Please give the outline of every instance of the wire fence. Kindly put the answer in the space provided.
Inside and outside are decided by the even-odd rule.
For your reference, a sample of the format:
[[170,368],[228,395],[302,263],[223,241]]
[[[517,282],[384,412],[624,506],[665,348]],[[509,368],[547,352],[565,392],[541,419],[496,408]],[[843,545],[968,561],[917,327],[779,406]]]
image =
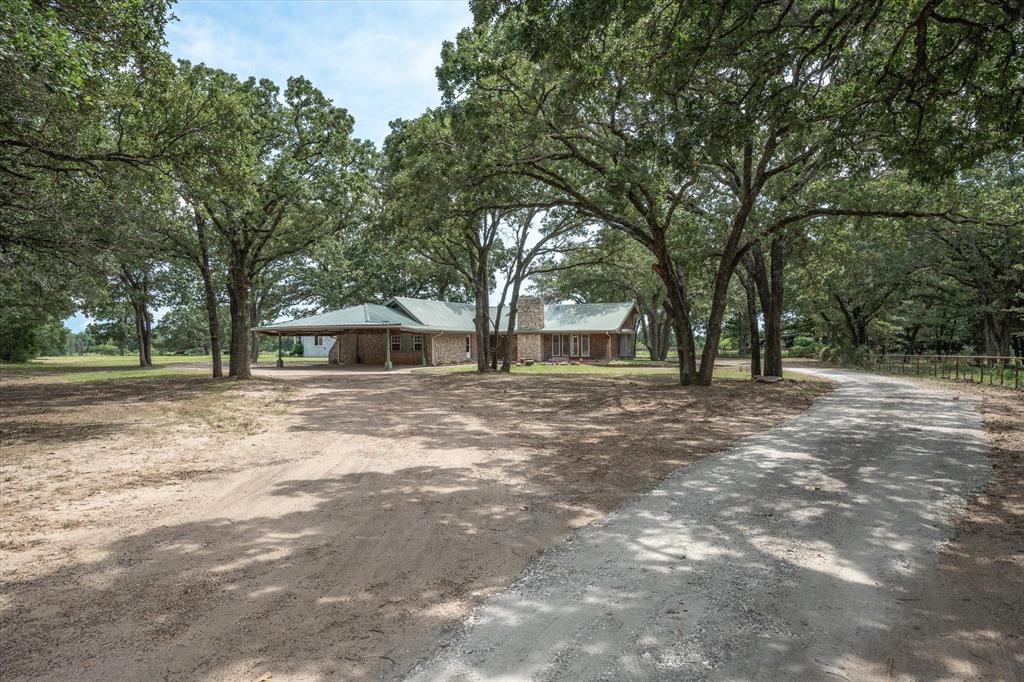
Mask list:
[[937,355],[886,354],[874,356],[869,367],[875,371],[891,374],[929,377],[969,382],[1020,389],[1024,380],[1024,359],[1019,357],[970,355]]

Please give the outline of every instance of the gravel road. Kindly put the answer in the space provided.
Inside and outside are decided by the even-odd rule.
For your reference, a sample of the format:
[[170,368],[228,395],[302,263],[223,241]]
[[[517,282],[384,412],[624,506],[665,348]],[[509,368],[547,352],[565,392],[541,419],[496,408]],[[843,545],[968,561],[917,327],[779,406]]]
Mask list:
[[991,475],[976,400],[892,378],[816,369],[842,385],[802,415],[774,429],[743,440],[728,451],[679,470],[660,487],[571,536],[570,540],[542,555],[511,587],[488,599],[411,675],[414,680],[467,680],[914,679],[942,677],[943,652],[923,657],[906,653],[913,640],[924,641],[941,620],[955,620],[956,612],[929,613],[918,606],[955,515]]

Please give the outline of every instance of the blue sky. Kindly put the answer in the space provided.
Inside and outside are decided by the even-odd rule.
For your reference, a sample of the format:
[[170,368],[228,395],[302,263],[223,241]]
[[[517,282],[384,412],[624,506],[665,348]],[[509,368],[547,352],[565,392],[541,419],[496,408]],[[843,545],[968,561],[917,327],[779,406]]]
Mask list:
[[[460,0],[299,1],[183,0],[172,9],[177,19],[167,27],[168,48],[175,58],[204,63],[245,77],[269,78],[283,87],[290,75],[304,75],[338,105],[348,109],[355,119],[355,135],[381,145],[389,130],[389,122],[396,118],[411,118],[440,103],[434,70],[439,64],[442,41],[454,39],[458,31],[472,22],[467,2]],[[64,323],[74,331],[81,331],[90,320],[78,313]]]
[[413,117],[440,102],[434,70],[440,63],[441,42],[454,39],[459,29],[472,23],[468,5],[464,0],[294,2],[223,2],[186,0],[173,7],[178,20],[170,24],[166,33],[172,56],[221,68],[242,77],[268,77],[283,87],[289,75],[304,75],[338,105],[347,108],[355,119],[355,135],[375,142],[379,147],[388,132],[388,121],[401,117]]

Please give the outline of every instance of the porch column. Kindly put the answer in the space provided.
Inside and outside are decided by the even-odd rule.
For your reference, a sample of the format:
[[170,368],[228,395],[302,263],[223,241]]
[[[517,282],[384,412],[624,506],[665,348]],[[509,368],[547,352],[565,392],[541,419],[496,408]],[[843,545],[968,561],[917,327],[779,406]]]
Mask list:
[[391,355],[390,346],[391,345],[390,338],[390,330],[385,329],[385,369],[388,370],[392,369]]
[[278,334],[278,355],[276,363],[276,368],[282,368],[284,367],[282,351],[282,338],[281,334]]
[[421,366],[425,367],[427,365],[426,354],[426,348],[427,334],[420,334],[421,342]]

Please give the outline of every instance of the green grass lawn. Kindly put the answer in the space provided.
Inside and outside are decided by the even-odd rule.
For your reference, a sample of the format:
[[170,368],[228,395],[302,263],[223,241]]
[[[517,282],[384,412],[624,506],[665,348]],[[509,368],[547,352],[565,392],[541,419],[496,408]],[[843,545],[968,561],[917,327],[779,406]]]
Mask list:
[[[212,356],[208,355],[185,356],[181,355],[153,355],[153,368],[139,367],[137,355],[131,354],[122,356],[97,355],[41,357],[26,363],[10,363],[0,364],[0,374],[27,376],[41,376],[74,382],[173,377],[180,376],[202,376],[209,372]],[[327,363],[327,358],[285,356],[285,361],[288,365],[319,363]],[[258,364],[273,364],[277,359],[276,353],[261,353]],[[223,360],[226,372],[228,359],[225,353]]]

